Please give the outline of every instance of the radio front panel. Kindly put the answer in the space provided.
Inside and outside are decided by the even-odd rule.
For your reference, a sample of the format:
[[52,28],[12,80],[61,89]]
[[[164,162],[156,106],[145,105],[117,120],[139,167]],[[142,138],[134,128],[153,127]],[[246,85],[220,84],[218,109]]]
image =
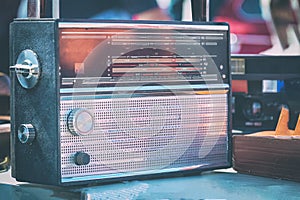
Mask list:
[[[34,153],[36,147],[47,142],[49,135],[55,135],[55,139],[50,138],[47,147],[49,151],[54,147],[57,154],[49,165],[55,165],[55,180],[43,181],[39,174],[32,182],[60,185],[78,184],[92,181],[96,182],[120,179],[125,180],[140,176],[156,176],[172,172],[199,171],[230,166],[230,104],[229,41],[228,25],[212,23],[199,24],[195,23],[135,22],[102,21],[80,22],[55,21],[56,27],[54,40],[57,41],[56,61],[48,69],[52,67],[56,75],[52,80],[52,94],[58,98],[52,107],[56,114],[47,117],[56,123],[57,131],[50,131],[38,124],[51,123],[44,121],[34,125],[34,120],[23,119],[18,113],[24,109],[16,107],[14,118],[17,123],[14,127],[16,147],[16,155],[15,178],[27,181],[21,170],[22,147]],[[29,47],[30,51],[22,51],[25,56],[29,55],[41,63],[39,70],[34,69],[37,78],[27,79],[19,84],[16,77],[15,87],[30,87],[22,90],[22,94],[44,95],[35,93],[40,86],[47,87],[43,81],[46,75],[43,64],[48,56],[40,57],[39,49]],[[31,105],[36,109],[48,111],[44,108]],[[43,159],[43,153],[39,152],[37,156]],[[18,64],[14,73],[18,74]],[[15,26],[26,22],[20,21]],[[29,134],[28,140],[24,139]]]
[[[161,171],[181,171],[188,167],[199,167],[216,166],[221,164],[225,165],[227,161],[227,137],[227,126],[226,121],[228,120],[227,111],[227,96],[224,94],[216,95],[190,95],[159,97],[143,97],[108,99],[79,100],[65,100],[61,101],[61,149],[62,161],[61,168],[63,181],[84,180],[91,175],[98,175],[93,178],[99,178],[113,176],[117,174],[121,177],[131,174],[149,174],[149,170],[158,173]],[[71,135],[68,125],[68,118],[69,112],[79,108],[93,116],[93,131],[87,135]],[[87,165],[74,163],[74,155],[80,155],[79,152],[84,153],[90,156],[90,161]],[[81,123],[78,118],[77,123]]]

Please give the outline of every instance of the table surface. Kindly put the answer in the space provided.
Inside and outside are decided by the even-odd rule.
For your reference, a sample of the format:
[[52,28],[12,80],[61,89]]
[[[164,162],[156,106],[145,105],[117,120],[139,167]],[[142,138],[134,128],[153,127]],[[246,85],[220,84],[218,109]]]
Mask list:
[[300,199],[300,183],[289,181],[260,177],[236,173],[233,169],[225,170],[218,170],[210,172],[206,172],[195,176],[179,177],[147,180],[140,180],[101,185],[78,187],[56,187],[17,182],[10,176],[10,172],[0,173],[0,199],[26,200],[28,199],[32,200],[49,199],[59,200],[66,199],[85,199],[89,200],[96,199],[105,199],[109,200],[114,199],[143,199],[178,200],[198,200],[202,199],[217,200],[225,199],[232,200],[245,200],[249,199],[254,200],[281,200],[285,199],[289,200]]
[[182,200],[198,200],[202,199],[217,200],[236,200],[281,200],[285,199],[290,200],[300,200],[300,183],[296,182],[254,176],[236,173],[233,169],[224,169],[209,172],[205,172],[201,174],[193,176],[165,178],[161,179],[143,180],[130,181],[111,184],[106,184],[90,186],[62,187],[56,187],[18,182],[11,176],[10,171],[4,173],[0,173],[0,200],[33,200],[48,199],[52,200],[77,199],[84,199],[88,200],[101,199],[111,200],[116,199],[126,199],[130,200],[137,199]]

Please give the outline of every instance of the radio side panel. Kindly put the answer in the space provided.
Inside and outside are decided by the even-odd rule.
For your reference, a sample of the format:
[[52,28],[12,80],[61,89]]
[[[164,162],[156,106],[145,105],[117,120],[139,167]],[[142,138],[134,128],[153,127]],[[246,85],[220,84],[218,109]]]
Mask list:
[[[19,181],[32,182],[50,184],[58,184],[60,173],[59,167],[60,165],[60,155],[58,150],[60,145],[59,134],[59,124],[57,124],[59,116],[58,108],[59,103],[58,90],[59,84],[58,59],[57,54],[58,50],[57,35],[58,29],[56,20],[16,20],[11,24],[10,31],[10,44],[11,48],[10,63],[15,66],[18,59],[24,50],[34,52],[39,63],[40,71],[40,76],[37,81],[36,85],[29,89],[23,88],[16,76],[21,71],[11,70],[12,87],[11,92],[11,121],[13,122],[11,126],[11,141],[12,175]],[[32,139],[32,142],[25,143],[21,143],[18,137],[18,132],[23,124],[28,125],[32,125],[35,135]]]

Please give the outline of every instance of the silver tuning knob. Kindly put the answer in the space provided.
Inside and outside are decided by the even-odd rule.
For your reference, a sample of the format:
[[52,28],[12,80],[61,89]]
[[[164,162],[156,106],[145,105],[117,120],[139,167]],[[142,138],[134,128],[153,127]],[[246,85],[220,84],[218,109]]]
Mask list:
[[37,83],[40,76],[40,69],[37,54],[31,50],[27,49],[20,53],[17,60],[16,65],[10,67],[10,71],[15,71],[16,73],[17,78],[22,87],[29,89],[33,88]]
[[89,134],[93,131],[94,125],[94,118],[92,114],[86,109],[82,108],[75,108],[77,109],[73,109],[69,114],[67,118],[67,123],[69,131],[74,135],[79,136],[84,136]]

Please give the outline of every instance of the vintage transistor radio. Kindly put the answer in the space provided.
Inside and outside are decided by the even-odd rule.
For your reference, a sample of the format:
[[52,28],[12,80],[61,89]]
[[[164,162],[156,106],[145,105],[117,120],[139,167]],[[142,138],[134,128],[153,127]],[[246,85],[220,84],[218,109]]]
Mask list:
[[11,25],[11,59],[12,97],[11,104],[12,156],[12,175],[19,181],[56,185],[70,185],[115,180],[126,180],[141,177],[152,177],[169,174],[200,171],[231,166],[230,137],[230,104],[231,92],[229,66],[229,26],[223,23],[166,22],[152,21],[75,21],[55,19],[33,19],[16,19]]

